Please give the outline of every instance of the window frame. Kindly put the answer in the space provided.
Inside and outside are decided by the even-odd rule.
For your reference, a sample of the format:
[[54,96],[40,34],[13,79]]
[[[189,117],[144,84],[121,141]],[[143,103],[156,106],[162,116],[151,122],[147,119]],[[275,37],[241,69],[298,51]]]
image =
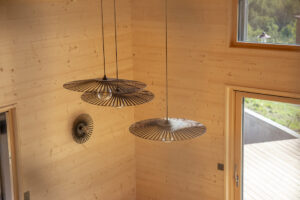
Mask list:
[[240,26],[238,25],[242,24],[242,23],[239,18],[239,12],[241,8],[239,6],[241,1],[244,1],[242,0],[232,0],[232,21],[231,36],[230,47],[250,48],[261,49],[281,50],[296,51],[300,51],[300,45],[295,45],[275,44],[256,43],[244,42],[239,41],[238,31]]

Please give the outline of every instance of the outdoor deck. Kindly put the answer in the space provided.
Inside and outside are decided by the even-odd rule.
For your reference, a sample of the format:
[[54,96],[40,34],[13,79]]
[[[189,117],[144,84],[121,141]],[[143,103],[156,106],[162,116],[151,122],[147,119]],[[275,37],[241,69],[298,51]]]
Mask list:
[[244,152],[244,200],[300,200],[300,139],[290,139],[288,140],[251,144],[245,145]]

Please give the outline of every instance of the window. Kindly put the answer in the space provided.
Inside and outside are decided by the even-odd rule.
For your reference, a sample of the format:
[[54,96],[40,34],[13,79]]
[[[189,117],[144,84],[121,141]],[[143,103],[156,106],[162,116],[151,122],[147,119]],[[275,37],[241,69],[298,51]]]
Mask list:
[[235,34],[233,34],[233,44],[242,44],[252,46],[270,46],[277,47],[279,46],[292,47],[296,49],[300,49],[300,0],[235,0],[235,4],[237,12],[234,26]]

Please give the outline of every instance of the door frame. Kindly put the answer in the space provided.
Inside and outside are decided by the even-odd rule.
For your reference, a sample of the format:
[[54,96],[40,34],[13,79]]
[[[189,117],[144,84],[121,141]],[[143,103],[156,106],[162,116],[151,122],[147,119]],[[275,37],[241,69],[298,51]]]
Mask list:
[[16,106],[17,105],[13,104],[12,105],[4,106],[5,107],[0,107],[0,113],[5,113],[6,115],[7,131],[8,137],[9,151],[11,158],[11,166],[12,176],[13,186],[14,200],[20,200],[22,196],[22,189],[21,191],[22,185],[22,180],[21,173],[22,175],[20,157],[21,159],[20,150],[20,145],[19,138],[17,133],[16,112]]
[[[293,93],[260,89],[243,87],[235,86],[226,86],[226,96],[225,103],[226,107],[225,116],[225,172],[224,176],[225,184],[224,192],[225,196],[225,200],[240,200],[241,194],[241,184],[236,188],[235,181],[235,172],[236,170],[240,178],[241,170],[241,161],[241,143],[237,143],[236,141],[241,141],[242,125],[242,106],[236,106],[238,105],[242,105],[242,99],[245,97],[255,98],[267,100],[271,100],[292,103],[300,103],[300,93]],[[239,182],[241,183],[241,177]]]

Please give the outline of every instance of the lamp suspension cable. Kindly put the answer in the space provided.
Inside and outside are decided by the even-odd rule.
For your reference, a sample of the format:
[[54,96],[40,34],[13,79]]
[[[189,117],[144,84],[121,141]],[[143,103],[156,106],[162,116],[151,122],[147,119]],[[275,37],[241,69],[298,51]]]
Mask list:
[[168,121],[169,116],[168,109],[168,0],[165,0],[165,30],[166,28],[165,33],[166,31],[165,35],[166,39],[165,37],[165,49],[166,53],[165,51],[166,61],[166,70],[165,72],[166,78],[165,82],[166,80],[166,120]]
[[116,76],[117,80],[119,79],[118,68],[118,51],[117,36],[117,21],[116,17],[117,19],[116,12],[116,0],[114,0],[114,16],[115,32],[115,44],[116,56],[115,54],[116,62]]
[[105,48],[105,43],[104,28],[104,19],[103,4],[103,0],[101,0],[101,13],[102,29],[102,41],[103,57],[103,61],[104,71],[104,75],[103,79],[105,80],[107,79],[106,76],[106,63]]

